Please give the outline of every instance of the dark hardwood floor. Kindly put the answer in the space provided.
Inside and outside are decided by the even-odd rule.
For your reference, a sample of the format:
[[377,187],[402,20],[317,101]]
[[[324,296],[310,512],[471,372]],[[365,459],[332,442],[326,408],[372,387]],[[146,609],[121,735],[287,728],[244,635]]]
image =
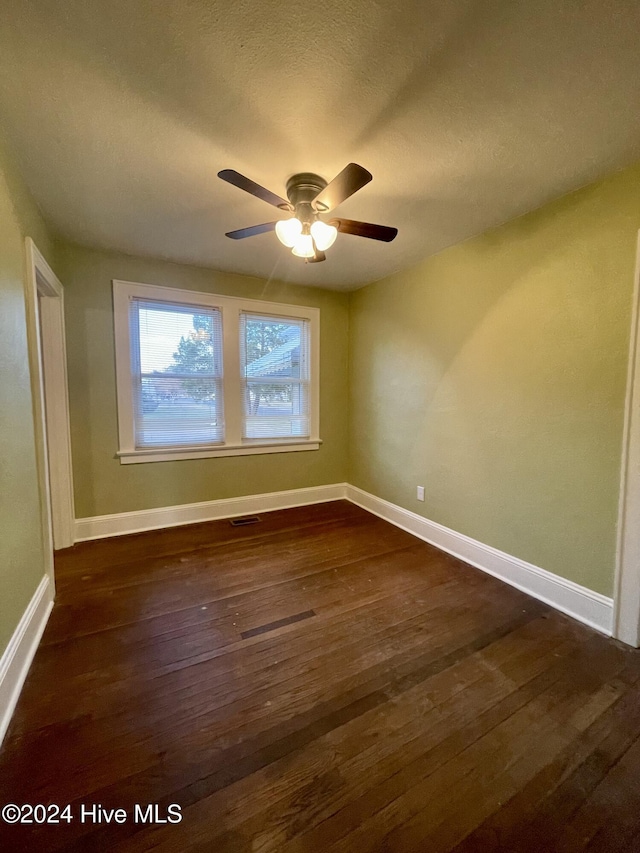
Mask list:
[[[0,849],[10,851],[214,851],[218,853],[347,853],[426,851],[537,853],[640,851],[640,654],[606,638],[351,505],[342,501],[263,515],[259,524],[235,528],[223,521],[77,545],[56,559],[58,599],[0,755],[0,803],[71,805],[69,823],[12,828],[0,822]],[[153,826],[135,822],[135,806],[152,803],[164,818],[171,803],[181,806],[182,822]],[[124,824],[81,822],[81,806],[126,809]]]

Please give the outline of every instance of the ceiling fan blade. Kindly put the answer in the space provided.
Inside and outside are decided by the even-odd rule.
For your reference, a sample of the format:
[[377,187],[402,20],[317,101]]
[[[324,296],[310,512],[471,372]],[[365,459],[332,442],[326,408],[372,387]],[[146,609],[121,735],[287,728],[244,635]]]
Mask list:
[[386,242],[391,242],[397,235],[399,229],[391,227],[347,219],[334,219],[329,222],[335,226],[339,232]]
[[372,180],[372,174],[358,164],[350,163],[318,194],[314,200],[316,207],[323,212],[332,210]]
[[218,172],[218,177],[227,182],[243,190],[276,207],[287,210],[292,209],[291,204],[286,200],[275,194],[234,170],[227,169]]
[[227,232],[225,236],[235,240],[243,239],[249,237],[275,230],[276,223],[275,221],[236,230],[231,232]]

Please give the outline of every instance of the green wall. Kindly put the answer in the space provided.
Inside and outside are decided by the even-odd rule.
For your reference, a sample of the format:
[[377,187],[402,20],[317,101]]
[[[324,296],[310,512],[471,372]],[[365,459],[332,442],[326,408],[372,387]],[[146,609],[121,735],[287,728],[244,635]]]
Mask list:
[[[351,294],[350,407],[350,483],[455,530],[602,593],[612,595],[623,418],[637,231],[640,226],[640,165],[552,203],[535,212],[423,261],[420,265]],[[425,503],[416,500],[416,485],[425,485]]]
[[0,464],[1,471],[0,492],[0,657],[45,571],[42,541],[39,495],[26,330],[24,291],[25,261],[24,238],[30,235],[46,257],[51,259],[51,242],[43,223],[2,143],[0,143]]
[[[82,248],[74,245],[58,244],[56,256],[65,293],[66,326],[76,514],[79,518],[333,483],[345,481],[347,471],[348,411],[348,295],[330,291],[296,286],[189,266]],[[111,279],[119,279],[201,291],[319,307],[321,311],[321,373],[320,436],[324,443],[318,451],[299,452],[124,465],[115,457],[118,446]]]

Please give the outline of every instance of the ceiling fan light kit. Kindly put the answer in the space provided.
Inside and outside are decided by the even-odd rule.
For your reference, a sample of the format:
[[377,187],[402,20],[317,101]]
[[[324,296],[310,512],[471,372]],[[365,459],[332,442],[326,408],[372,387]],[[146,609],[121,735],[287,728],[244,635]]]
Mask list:
[[278,221],[275,226],[276,235],[282,244],[289,248],[293,248],[296,244],[296,242],[303,233],[303,227],[302,222],[293,216],[292,218]]
[[319,216],[329,212],[372,180],[372,174],[356,163],[349,163],[329,184],[321,177],[313,173],[297,173],[288,180],[286,188],[288,201],[262,187],[234,170],[223,170],[218,173],[218,177],[284,211],[290,212],[292,217],[230,232],[225,235],[236,240],[273,230],[281,243],[292,250],[293,255],[304,258],[306,262],[317,262],[326,260],[324,252],[332,246],[339,232],[386,242],[393,240],[397,234],[397,229],[354,220],[336,219],[325,222]]
[[338,232],[337,228],[330,223],[328,224],[318,219],[311,225],[310,231],[315,243],[319,250],[324,251],[332,246],[336,239]]
[[295,244],[292,250],[292,254],[295,256],[307,259],[315,256],[316,249],[314,247],[313,239],[310,234],[306,234],[302,233],[297,239]]

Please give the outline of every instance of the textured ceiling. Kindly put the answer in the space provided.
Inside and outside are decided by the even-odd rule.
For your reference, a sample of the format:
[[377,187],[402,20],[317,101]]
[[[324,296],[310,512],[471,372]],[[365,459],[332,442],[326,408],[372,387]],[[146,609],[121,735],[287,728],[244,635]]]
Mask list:
[[[350,289],[379,278],[640,158],[640,4],[635,0],[419,0],[327,0],[308,4],[286,0],[36,0],[4,4],[0,32],[0,118],[31,190],[49,223],[63,236],[84,244],[319,286]],[[219,169],[234,168],[281,195],[291,173],[312,170],[329,179],[351,160],[373,172],[374,181],[338,208],[335,214],[399,227],[399,236],[389,245],[341,234],[324,264],[304,265],[268,234],[234,243],[223,232],[278,218],[275,209],[216,178]]]

